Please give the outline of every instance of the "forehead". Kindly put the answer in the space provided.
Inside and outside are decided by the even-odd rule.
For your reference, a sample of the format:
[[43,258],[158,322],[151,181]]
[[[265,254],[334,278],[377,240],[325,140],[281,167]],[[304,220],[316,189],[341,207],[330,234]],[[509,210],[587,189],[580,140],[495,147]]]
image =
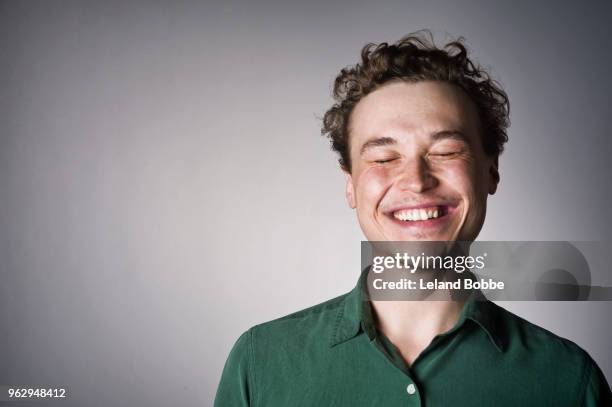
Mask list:
[[457,86],[442,82],[425,81],[416,83],[402,82],[394,82],[383,86],[365,97],[357,103],[351,115],[349,126],[349,130],[352,146],[356,146],[368,138],[373,137],[426,137],[437,132],[450,130],[462,132],[470,137],[476,137],[478,129],[478,116],[476,108],[473,102],[465,92]]

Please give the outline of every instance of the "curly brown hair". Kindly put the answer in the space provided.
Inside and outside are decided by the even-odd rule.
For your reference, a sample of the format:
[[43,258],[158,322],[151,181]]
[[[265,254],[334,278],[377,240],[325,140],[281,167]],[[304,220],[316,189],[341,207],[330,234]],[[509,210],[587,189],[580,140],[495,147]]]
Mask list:
[[351,172],[349,148],[349,122],[351,113],[358,102],[367,95],[387,83],[393,81],[417,82],[422,81],[439,81],[453,84],[462,88],[476,105],[481,123],[483,148],[487,154],[497,156],[501,153],[508,138],[506,130],[509,126],[509,101],[506,94],[497,82],[493,80],[487,72],[468,58],[468,54],[463,38],[447,43],[442,49],[435,46],[432,34],[425,30],[410,34],[392,45],[385,43],[365,45],[361,52],[361,62],[341,70],[334,83],[333,96],[336,103],[323,115],[322,135],[329,138],[332,149],[339,154],[339,162],[342,169]]

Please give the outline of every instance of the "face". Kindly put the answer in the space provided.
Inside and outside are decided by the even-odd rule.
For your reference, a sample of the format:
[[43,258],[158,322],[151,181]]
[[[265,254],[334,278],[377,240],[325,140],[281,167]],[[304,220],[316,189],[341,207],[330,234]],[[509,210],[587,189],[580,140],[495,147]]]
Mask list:
[[354,108],[349,122],[351,173],[347,173],[346,195],[349,206],[355,209],[363,232],[369,241],[449,241],[453,240],[472,241],[478,235],[485,218],[487,196],[495,192],[499,179],[496,158],[487,155],[483,150],[476,107],[464,91],[454,85],[441,82],[428,81],[415,83],[397,82],[387,84],[363,98]]

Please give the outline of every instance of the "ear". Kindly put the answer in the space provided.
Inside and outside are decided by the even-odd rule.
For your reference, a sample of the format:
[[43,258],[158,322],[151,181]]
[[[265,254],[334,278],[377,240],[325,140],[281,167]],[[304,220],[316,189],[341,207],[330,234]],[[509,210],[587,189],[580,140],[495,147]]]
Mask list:
[[351,174],[350,173],[345,171],[346,184],[346,188],[345,192],[346,198],[348,204],[351,209],[355,209],[356,207],[355,196],[355,190]]
[[499,161],[497,155],[492,161],[489,170],[489,187],[488,191],[490,195],[496,194],[495,193],[500,180],[499,169]]

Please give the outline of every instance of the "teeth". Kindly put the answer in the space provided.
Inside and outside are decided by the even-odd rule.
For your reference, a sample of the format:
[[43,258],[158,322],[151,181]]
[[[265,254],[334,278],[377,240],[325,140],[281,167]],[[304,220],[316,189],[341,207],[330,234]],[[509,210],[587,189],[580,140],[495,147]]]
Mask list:
[[430,207],[432,208],[409,209],[401,210],[394,212],[393,216],[398,219],[404,221],[421,221],[434,218],[438,218],[441,213],[437,207]]

